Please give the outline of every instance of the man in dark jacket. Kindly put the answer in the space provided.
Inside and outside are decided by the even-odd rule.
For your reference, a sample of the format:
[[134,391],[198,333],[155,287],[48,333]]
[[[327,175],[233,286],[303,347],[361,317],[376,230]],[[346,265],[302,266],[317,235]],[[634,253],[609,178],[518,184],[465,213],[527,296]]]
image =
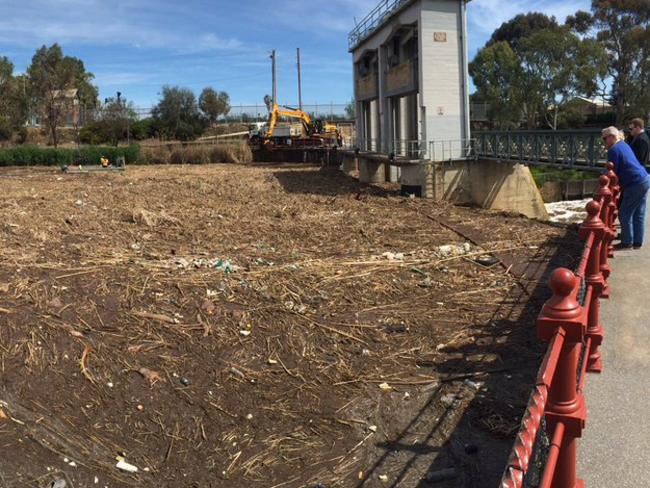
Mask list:
[[631,121],[629,129],[630,129],[631,139],[630,145],[638,161],[643,165],[647,167],[650,163],[650,139],[644,129],[644,122],[641,118],[636,118]]

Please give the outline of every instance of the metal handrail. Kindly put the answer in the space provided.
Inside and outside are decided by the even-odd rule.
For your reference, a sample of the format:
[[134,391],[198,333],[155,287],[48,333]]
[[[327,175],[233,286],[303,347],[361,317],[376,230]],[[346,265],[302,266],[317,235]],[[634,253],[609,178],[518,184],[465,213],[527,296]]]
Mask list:
[[587,372],[600,372],[602,368],[599,348],[603,338],[603,331],[600,322],[600,299],[609,296],[607,280],[609,272],[608,258],[612,256],[610,247],[615,233],[615,224],[620,193],[617,179],[612,163],[607,163],[608,173],[600,178],[600,187],[586,208],[588,215],[580,229],[580,238],[585,242],[579,263],[575,272],[564,269],[555,270],[551,278],[553,297],[547,301],[538,318],[537,327],[540,338],[550,343],[539,371],[538,378],[526,409],[501,481],[501,488],[522,488],[526,485],[531,461],[543,454],[539,440],[546,434],[542,417],[552,429],[551,442],[546,457],[540,488],[574,488],[576,477],[576,439],[581,436],[586,416],[584,389]]
[[373,31],[386,20],[389,15],[410,0],[382,0],[373,10],[362,19],[348,35],[348,46],[351,51],[355,47]]

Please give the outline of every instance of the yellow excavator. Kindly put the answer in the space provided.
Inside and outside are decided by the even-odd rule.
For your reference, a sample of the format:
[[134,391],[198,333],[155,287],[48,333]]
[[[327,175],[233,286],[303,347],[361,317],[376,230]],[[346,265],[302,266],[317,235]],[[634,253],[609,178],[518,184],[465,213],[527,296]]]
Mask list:
[[[251,136],[251,143],[254,145],[262,143],[267,147],[289,145],[294,146],[325,147],[336,147],[341,145],[341,137],[335,124],[328,123],[324,123],[319,120],[314,121],[308,113],[301,110],[290,107],[281,106],[270,101],[267,96],[265,100],[269,108],[269,117],[265,131],[261,131]],[[280,117],[299,120],[302,126],[301,136],[297,136],[290,133],[277,134],[277,125]]]
[[319,121],[313,122],[309,114],[301,110],[288,107],[282,107],[274,103],[269,118],[268,130],[266,134],[267,138],[272,138],[276,128],[279,117],[295,118],[301,121],[303,128],[303,132],[302,136],[306,138],[318,134],[325,136],[332,136],[336,137],[338,134],[336,125],[328,123],[323,124]]

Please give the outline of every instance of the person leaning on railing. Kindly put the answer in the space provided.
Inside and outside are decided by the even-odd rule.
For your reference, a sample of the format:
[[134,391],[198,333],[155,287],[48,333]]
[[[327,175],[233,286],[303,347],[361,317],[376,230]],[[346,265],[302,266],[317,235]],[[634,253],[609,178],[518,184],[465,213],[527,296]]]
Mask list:
[[636,157],[630,146],[620,138],[620,131],[615,127],[608,127],[602,131],[602,139],[608,150],[608,160],[614,164],[614,170],[618,177],[622,192],[622,198],[619,211],[619,219],[621,227],[621,242],[615,247],[619,249],[639,248],[644,244],[647,197],[647,193],[650,188],[650,177],[645,169]]

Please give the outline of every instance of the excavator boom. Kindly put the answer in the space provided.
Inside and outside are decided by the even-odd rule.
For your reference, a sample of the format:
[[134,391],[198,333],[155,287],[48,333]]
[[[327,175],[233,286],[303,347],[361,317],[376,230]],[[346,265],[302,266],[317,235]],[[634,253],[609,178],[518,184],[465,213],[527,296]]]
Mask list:
[[314,121],[308,113],[294,108],[281,106],[274,103],[268,105],[270,110],[267,129],[263,136],[255,135],[255,140],[262,142],[265,146],[270,147],[279,144],[283,145],[286,142],[278,142],[283,139],[275,137],[275,133],[279,119],[283,117],[291,119],[298,119],[302,125],[302,136],[298,138],[293,138],[293,143],[299,145],[306,145],[310,147],[337,146],[341,144],[341,138],[336,126],[329,123],[322,124],[321,121]]
[[300,110],[293,109],[286,107],[281,107],[276,104],[274,104],[270,114],[269,127],[268,126],[267,137],[272,138],[277,124],[279,117],[297,118],[302,122],[304,134],[305,137],[310,135],[313,130],[313,124],[311,118],[307,113]]

